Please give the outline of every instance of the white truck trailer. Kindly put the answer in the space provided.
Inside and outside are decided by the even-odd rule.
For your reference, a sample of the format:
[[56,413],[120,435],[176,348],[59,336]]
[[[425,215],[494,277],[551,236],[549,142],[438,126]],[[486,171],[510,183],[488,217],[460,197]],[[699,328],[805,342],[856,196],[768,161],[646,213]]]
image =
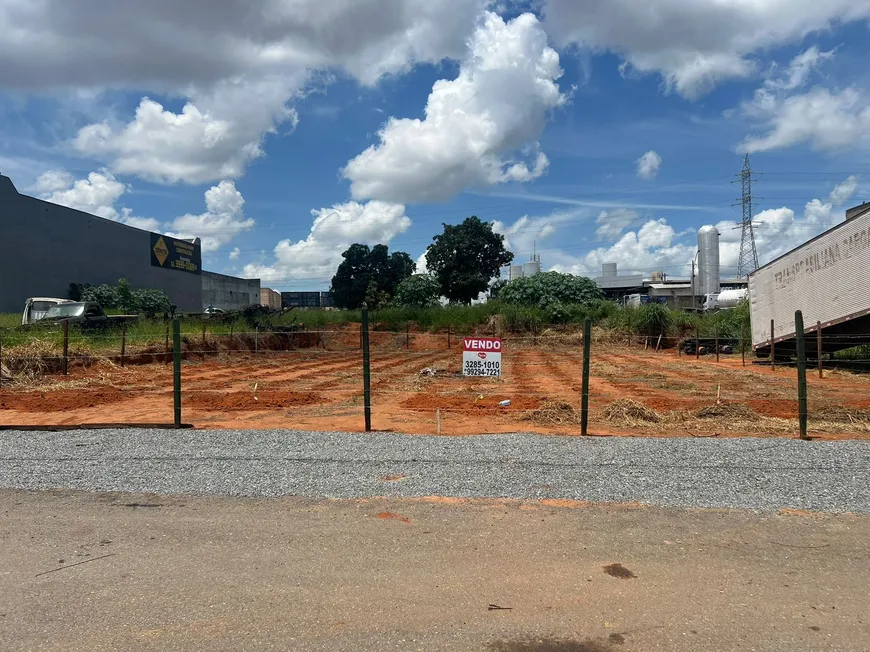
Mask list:
[[769,355],[771,341],[776,342],[777,355],[795,351],[795,312],[801,309],[806,333],[815,333],[820,322],[823,335],[823,350],[830,352],[870,342],[870,203],[847,211],[847,220],[753,272],[749,278],[753,348],[760,357]]

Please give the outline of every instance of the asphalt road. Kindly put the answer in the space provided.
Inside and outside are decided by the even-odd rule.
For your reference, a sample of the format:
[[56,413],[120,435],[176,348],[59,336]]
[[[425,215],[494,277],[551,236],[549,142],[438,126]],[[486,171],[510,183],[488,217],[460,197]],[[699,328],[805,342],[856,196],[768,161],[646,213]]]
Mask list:
[[104,652],[117,650],[206,652],[287,651],[601,652],[866,651],[870,648],[868,611],[870,516],[758,514],[744,511],[614,507],[557,507],[537,502],[479,501],[256,499],[0,491],[0,651]]
[[742,508],[763,511],[787,508],[830,512],[870,514],[870,448],[865,441],[810,442],[782,439],[728,439],[572,438],[535,435],[498,435],[454,438],[446,437],[280,431],[191,431],[105,430],[51,433],[31,432],[0,432],[0,489],[64,489],[248,497],[294,496],[339,498],[444,496],[498,498],[553,498],[607,502],[639,502],[668,507]]

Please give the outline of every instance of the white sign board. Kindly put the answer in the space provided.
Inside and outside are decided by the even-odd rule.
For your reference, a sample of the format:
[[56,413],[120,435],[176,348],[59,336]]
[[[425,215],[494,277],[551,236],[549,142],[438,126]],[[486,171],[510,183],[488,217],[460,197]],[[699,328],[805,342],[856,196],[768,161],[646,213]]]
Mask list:
[[502,343],[500,339],[488,338],[464,338],[463,343],[463,375],[475,377],[500,377],[501,373],[502,353]]

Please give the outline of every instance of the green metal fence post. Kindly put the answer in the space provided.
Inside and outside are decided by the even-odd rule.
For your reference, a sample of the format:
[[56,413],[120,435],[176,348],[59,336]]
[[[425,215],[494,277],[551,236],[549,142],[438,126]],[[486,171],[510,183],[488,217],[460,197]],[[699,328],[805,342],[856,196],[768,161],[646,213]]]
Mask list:
[[804,325],[802,311],[796,311],[795,316],[795,326],[797,350],[798,390],[799,415],[800,429],[800,439],[808,439],[807,430],[808,413],[807,406],[807,368]]
[[362,338],[363,366],[364,404],[365,432],[371,432],[371,380],[370,357],[369,324],[367,307],[363,307],[362,312],[361,334]]
[[63,375],[68,375],[68,362],[69,340],[69,321],[65,320],[63,323],[63,350],[62,367]]
[[582,389],[581,418],[581,435],[586,437],[588,429],[589,380],[590,372],[591,332],[591,319],[587,318],[584,323],[583,350],[583,366]]
[[174,424],[176,428],[181,428],[182,422],[181,391],[181,345],[180,320],[176,317],[173,321],[173,378],[174,412]]
[[824,378],[823,371],[823,351],[822,332],[822,328],[821,321],[817,321],[817,359],[819,376],[820,380]]
[[122,329],[121,352],[121,356],[120,360],[121,368],[125,366],[126,349],[126,345],[127,327],[125,323]]

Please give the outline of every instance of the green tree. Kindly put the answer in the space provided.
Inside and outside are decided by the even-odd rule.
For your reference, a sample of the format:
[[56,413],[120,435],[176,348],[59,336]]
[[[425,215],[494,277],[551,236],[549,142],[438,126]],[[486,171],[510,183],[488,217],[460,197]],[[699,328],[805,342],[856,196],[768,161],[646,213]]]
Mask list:
[[134,306],[132,313],[143,314],[153,317],[162,315],[169,312],[171,303],[167,295],[163,290],[151,289],[138,289],[132,291],[133,306]]
[[121,309],[124,313],[132,313],[135,309],[133,293],[129,281],[125,277],[118,280],[117,293],[117,308]]
[[508,284],[508,281],[504,279],[499,279],[494,281],[490,287],[489,295],[490,299],[499,299],[501,290]]
[[398,286],[394,298],[394,304],[399,307],[416,308],[424,308],[438,306],[441,290],[440,284],[436,278],[427,274],[417,274],[405,278]]
[[134,314],[159,315],[169,311],[171,301],[163,290],[151,289],[132,289],[127,279],[121,278],[117,286],[105,285],[94,286],[87,284],[70,283],[70,299],[77,293],[79,301],[96,301],[105,309],[110,310],[120,310],[125,313]]
[[365,301],[370,303],[369,307],[375,308],[388,302],[395,293],[400,282],[415,272],[416,265],[406,252],[394,252],[390,254],[386,245],[377,245],[372,248],[363,244],[353,244],[341,255],[344,259],[333,278],[331,288],[338,308],[359,309]]
[[537,306],[543,308],[553,303],[590,305],[596,301],[603,298],[603,294],[596,284],[588,278],[555,272],[547,272],[528,277],[516,279],[501,288],[498,296],[503,302],[521,305]]
[[444,225],[444,232],[434,237],[434,242],[428,249],[426,255],[427,267],[438,280],[441,288],[441,294],[453,302],[468,304],[488,289],[491,280],[498,276],[500,268],[510,263],[514,255],[505,249],[503,236],[494,232],[491,223],[483,222],[476,216],[471,216],[459,225]]

